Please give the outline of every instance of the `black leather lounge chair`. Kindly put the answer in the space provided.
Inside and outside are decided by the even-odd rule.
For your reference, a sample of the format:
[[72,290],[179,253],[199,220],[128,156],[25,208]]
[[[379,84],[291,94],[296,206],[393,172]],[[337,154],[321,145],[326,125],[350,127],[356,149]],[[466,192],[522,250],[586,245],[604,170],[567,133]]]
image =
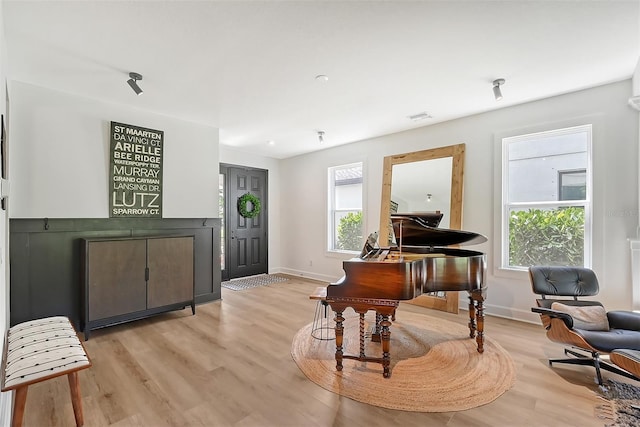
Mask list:
[[600,368],[637,380],[631,373],[601,359],[601,354],[608,354],[617,349],[639,351],[640,347],[640,313],[628,311],[606,311],[600,302],[589,300],[578,300],[579,297],[596,296],[600,290],[596,274],[590,269],[579,267],[541,266],[531,266],[529,271],[533,292],[541,296],[536,301],[538,306],[531,309],[534,313],[539,313],[548,338],[552,341],[568,345],[574,349],[565,348],[564,352],[568,359],[549,359],[550,366],[554,363],[564,363],[595,366],[598,384],[603,385]]

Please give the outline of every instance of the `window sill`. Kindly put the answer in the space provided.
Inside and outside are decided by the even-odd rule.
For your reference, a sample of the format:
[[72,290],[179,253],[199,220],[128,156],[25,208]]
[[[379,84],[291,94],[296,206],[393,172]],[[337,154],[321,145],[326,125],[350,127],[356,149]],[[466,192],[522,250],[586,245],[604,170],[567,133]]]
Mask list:
[[494,276],[503,278],[519,280],[528,280],[528,269],[509,268],[501,267],[494,267],[493,272]]
[[331,250],[327,250],[325,253],[326,256],[332,258],[348,259],[359,256],[360,252],[361,251],[351,251]]

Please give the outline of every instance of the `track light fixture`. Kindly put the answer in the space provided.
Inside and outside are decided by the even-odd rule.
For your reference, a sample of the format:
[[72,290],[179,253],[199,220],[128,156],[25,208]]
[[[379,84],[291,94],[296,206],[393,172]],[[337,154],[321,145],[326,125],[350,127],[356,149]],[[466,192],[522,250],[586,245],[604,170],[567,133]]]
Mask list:
[[502,85],[505,83],[505,79],[500,78],[493,81],[493,91],[496,102],[497,101],[501,100],[503,98],[500,87]]
[[141,95],[144,91],[138,86],[137,81],[142,80],[142,75],[134,72],[130,72],[129,75],[130,78],[127,82],[132,89],[136,94],[137,95]]
[[317,131],[318,139],[320,143],[324,143],[324,136],[325,132],[323,131]]

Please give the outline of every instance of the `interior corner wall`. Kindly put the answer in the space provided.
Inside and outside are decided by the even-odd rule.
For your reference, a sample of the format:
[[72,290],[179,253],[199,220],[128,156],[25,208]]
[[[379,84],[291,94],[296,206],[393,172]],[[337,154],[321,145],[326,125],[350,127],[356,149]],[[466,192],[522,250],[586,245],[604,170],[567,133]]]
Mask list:
[[[9,244],[8,221],[7,210],[0,210],[0,330],[1,336],[4,336],[9,324],[9,308],[10,304],[9,299]],[[6,93],[7,52],[4,31],[4,2],[0,1],[0,114],[2,114],[7,121],[7,113],[6,108],[7,104]],[[11,419],[11,414],[12,392],[0,393],[0,425],[5,426],[10,425]],[[4,338],[0,344],[0,352],[4,350]],[[7,122],[4,127],[8,130]]]
[[[632,300],[631,271],[628,238],[635,235],[638,218],[638,113],[627,104],[633,84],[628,80],[492,111],[286,159],[281,162],[281,203],[282,223],[287,225],[287,233],[281,233],[284,269],[289,273],[331,281],[337,280],[344,274],[341,261],[353,255],[340,256],[326,252],[326,227],[327,167],[364,160],[365,235],[378,229],[381,197],[383,160],[385,156],[462,143],[466,144],[464,179],[463,228],[488,236],[489,242],[468,248],[485,252],[488,260],[486,313],[525,321],[540,322],[530,310],[534,300],[527,273],[520,272],[514,277],[503,277],[494,267],[497,244],[494,240],[495,216],[501,213],[494,208],[494,198],[501,197],[494,187],[494,169],[502,167],[496,160],[496,137],[502,133],[527,129],[532,127],[553,129],[559,123],[597,116],[597,123],[594,127],[593,266],[601,282],[600,300],[610,309],[630,309]],[[459,306],[465,307],[466,298],[461,293]]]
[[11,101],[11,135],[9,167],[12,194],[8,212],[11,218],[109,218],[108,182],[109,176],[110,122],[114,121],[164,131],[163,182],[163,218],[218,218],[217,188],[219,156],[218,152],[219,134],[218,129],[147,112],[133,107],[135,97],[130,105],[118,105],[13,81],[8,84]]
[[[640,96],[640,57],[636,65],[632,79],[632,92],[629,96]],[[639,219],[637,230],[635,235],[636,239],[640,239],[640,217]],[[638,176],[637,177],[639,184],[639,192],[640,190],[640,171],[637,171]],[[640,140],[640,124],[639,126],[638,132]],[[638,212],[640,212],[640,203],[638,207]],[[639,195],[639,201],[640,199],[640,193]]]

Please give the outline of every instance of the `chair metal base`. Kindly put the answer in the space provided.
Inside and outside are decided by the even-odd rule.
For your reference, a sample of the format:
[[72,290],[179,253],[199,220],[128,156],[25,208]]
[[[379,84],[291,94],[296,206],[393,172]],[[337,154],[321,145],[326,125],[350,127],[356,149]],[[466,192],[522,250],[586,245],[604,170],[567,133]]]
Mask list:
[[599,353],[578,348],[576,348],[576,351],[565,348],[564,351],[565,355],[574,357],[563,359],[549,359],[548,362],[550,367],[554,363],[561,363],[592,366],[596,369],[597,382],[601,387],[603,384],[601,370],[602,369],[612,372],[631,379],[637,380],[639,379],[630,373],[602,360]]

